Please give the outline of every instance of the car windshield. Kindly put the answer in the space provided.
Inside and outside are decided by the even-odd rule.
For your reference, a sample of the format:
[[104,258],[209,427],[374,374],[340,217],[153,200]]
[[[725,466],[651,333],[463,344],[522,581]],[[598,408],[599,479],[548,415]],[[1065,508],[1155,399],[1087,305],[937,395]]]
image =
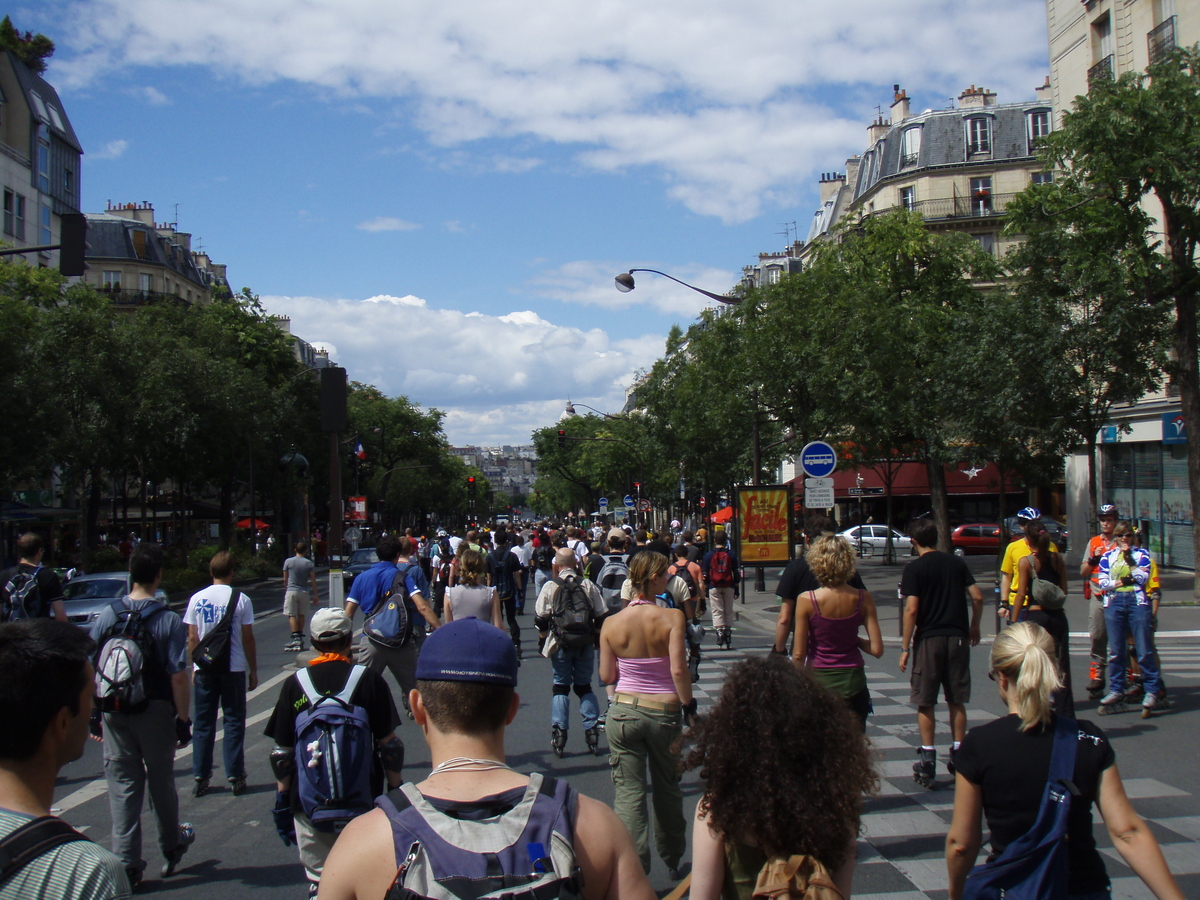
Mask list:
[[120,598],[126,593],[126,579],[123,575],[110,578],[77,579],[67,583],[62,590],[65,601],[96,599],[101,598]]
[[378,562],[378,557],[374,549],[362,549],[353,552],[349,559],[349,565],[372,565]]

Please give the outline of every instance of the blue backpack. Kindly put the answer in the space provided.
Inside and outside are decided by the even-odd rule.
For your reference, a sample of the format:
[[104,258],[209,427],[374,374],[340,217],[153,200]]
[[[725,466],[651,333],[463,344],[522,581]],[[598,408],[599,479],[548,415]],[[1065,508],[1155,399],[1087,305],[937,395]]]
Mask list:
[[316,691],[308,669],[301,670],[296,677],[309,702],[309,706],[297,715],[295,725],[295,749],[298,793],[301,809],[317,829],[324,832],[340,832],[347,822],[372,808],[374,796],[371,785],[375,745],[366,710],[352,703],[351,698],[366,670],[364,666],[354,665],[345,684],[339,694],[326,696]]
[[1072,781],[1079,731],[1076,720],[1059,715],[1057,719],[1049,772],[1037,819],[1029,831],[1007,846],[996,859],[973,868],[966,879],[963,900],[1047,900],[1066,896],[1068,887],[1068,848],[1066,836],[1072,796],[1079,796],[1079,791]]
[[403,568],[399,568],[388,591],[384,593],[370,615],[365,618],[363,631],[372,642],[382,646],[396,648],[404,646],[412,635],[413,610],[406,586],[407,575],[411,568],[416,568],[415,564],[408,563]]

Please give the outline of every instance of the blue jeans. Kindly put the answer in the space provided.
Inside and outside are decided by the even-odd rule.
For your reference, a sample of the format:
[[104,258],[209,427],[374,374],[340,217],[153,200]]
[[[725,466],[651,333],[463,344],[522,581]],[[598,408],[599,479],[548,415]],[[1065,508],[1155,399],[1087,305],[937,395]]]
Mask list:
[[1139,592],[1129,591],[1125,592],[1115,592],[1111,595],[1105,608],[1105,618],[1108,635],[1108,671],[1110,691],[1121,693],[1126,689],[1127,649],[1127,635],[1132,633],[1136,656],[1143,673],[1143,686],[1147,695],[1156,694],[1162,689],[1157,656],[1154,651],[1150,601],[1138,602]]
[[569,693],[561,691],[572,686],[587,687],[587,692],[580,697],[580,711],[585,730],[597,727],[599,716],[599,707],[597,698],[591,687],[594,664],[594,647],[589,646],[576,649],[559,649],[552,658],[553,683],[557,689],[552,697],[552,724],[566,731],[569,726]]
[[216,720],[218,709],[222,710],[224,726],[223,757],[226,776],[231,779],[245,777],[244,742],[246,715],[246,672],[214,674],[197,671],[194,678],[195,702],[193,729],[193,777],[200,779],[210,779],[213,770]]

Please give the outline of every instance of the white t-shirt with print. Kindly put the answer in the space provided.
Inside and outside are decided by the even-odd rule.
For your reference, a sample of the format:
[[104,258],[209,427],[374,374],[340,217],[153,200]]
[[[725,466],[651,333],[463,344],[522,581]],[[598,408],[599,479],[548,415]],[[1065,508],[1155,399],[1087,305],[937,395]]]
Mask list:
[[[221,621],[231,597],[231,587],[227,585],[212,585],[192,595],[183,619],[186,625],[197,627],[198,638],[202,639]],[[239,600],[231,622],[230,672],[246,672],[246,661],[242,640],[242,625],[254,625],[254,612],[249,596],[238,590]]]

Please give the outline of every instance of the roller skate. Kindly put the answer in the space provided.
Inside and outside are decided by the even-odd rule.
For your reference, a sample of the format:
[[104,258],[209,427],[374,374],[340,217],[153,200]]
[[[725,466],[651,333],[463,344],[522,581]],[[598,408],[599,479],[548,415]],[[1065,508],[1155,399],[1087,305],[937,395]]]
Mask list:
[[1089,682],[1087,686],[1087,690],[1088,694],[1091,699],[1099,699],[1105,694],[1104,663],[1095,660],[1091,660],[1089,668]]
[[1145,693],[1141,675],[1129,675],[1127,683],[1127,687],[1125,691],[1125,698],[1128,703],[1136,703],[1143,700]]
[[717,637],[718,649],[723,645],[726,649],[731,650],[732,648],[732,634],[730,628],[718,629]]
[[1155,715],[1171,708],[1172,702],[1167,696],[1165,687],[1158,692],[1153,694],[1146,694],[1142,702],[1142,711],[1141,715],[1143,719],[1151,718]]
[[1098,711],[1098,715],[1110,715],[1122,713],[1128,710],[1125,694],[1114,690],[1108,694],[1100,701],[1100,705]]
[[952,744],[948,751],[948,755],[946,761],[946,767],[948,772],[951,777],[954,777],[956,773],[955,762],[955,749]]
[[913,766],[914,780],[923,787],[932,789],[935,785],[936,765],[936,750],[919,748],[918,753],[920,758]]
[[567,738],[567,731],[556,725],[552,727],[552,749],[555,755],[561,759],[563,756]]
[[601,750],[599,746],[599,727],[594,727],[585,730],[585,737],[588,747],[592,754],[597,756],[601,755]]
[[305,649],[303,637],[302,633],[293,632],[289,643],[284,646],[283,650],[286,652],[303,652]]

